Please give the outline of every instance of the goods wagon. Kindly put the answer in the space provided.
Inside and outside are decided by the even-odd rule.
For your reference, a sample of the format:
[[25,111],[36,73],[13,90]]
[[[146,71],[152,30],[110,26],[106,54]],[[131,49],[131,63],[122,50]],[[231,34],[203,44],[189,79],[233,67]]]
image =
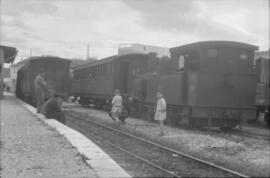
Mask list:
[[92,62],[78,66],[73,69],[74,76],[72,84],[72,95],[75,97],[80,97],[79,103],[83,105],[94,104],[98,107],[108,106],[113,95],[115,89],[120,89],[122,97],[128,96],[132,91],[132,85],[137,76],[147,72],[148,70],[148,58],[152,55],[140,54],[128,54],[126,55],[118,56],[113,56],[97,61]]
[[39,57],[30,57],[23,67],[19,70],[17,74],[16,92],[16,96],[27,102],[34,105],[36,103],[35,94],[34,84],[34,80],[40,70],[45,70],[45,80],[47,83],[47,87],[45,95],[45,100],[52,96],[55,92],[64,94],[64,95],[68,96],[69,91],[70,79],[69,74],[70,60],[62,58],[57,57],[45,56]]
[[172,48],[170,49],[171,55],[170,64],[172,68],[165,73],[157,71],[151,71],[136,81],[136,85],[137,93],[144,92],[139,99],[144,107],[153,114],[155,108],[156,96],[156,91],[161,90],[167,102],[167,120],[173,124],[185,124],[195,126],[206,126],[210,127],[217,126],[223,128],[232,128],[239,124],[243,120],[255,118],[255,92],[256,76],[253,67],[254,52],[258,47],[251,45],[242,43],[226,41],[205,41]]
[[262,112],[264,115],[264,120],[269,124],[270,124],[269,119],[269,102],[270,98],[269,93],[270,88],[269,87],[269,69],[270,67],[269,58],[266,58],[262,57],[258,59],[256,59],[256,83],[257,81],[256,88],[256,110],[257,118]]

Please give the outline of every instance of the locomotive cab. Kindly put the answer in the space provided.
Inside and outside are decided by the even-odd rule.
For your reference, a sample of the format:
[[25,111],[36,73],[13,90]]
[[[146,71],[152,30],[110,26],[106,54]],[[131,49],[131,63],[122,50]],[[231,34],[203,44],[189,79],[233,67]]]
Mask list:
[[239,124],[243,120],[249,119],[255,117],[254,103],[255,81],[255,76],[252,63],[253,64],[254,52],[258,47],[241,43],[225,41],[208,41],[195,43],[170,49],[175,66],[177,66],[177,71],[182,73],[182,104],[189,106],[188,113],[189,116],[188,123],[197,126],[206,126],[210,127],[217,126],[224,128],[232,128]]

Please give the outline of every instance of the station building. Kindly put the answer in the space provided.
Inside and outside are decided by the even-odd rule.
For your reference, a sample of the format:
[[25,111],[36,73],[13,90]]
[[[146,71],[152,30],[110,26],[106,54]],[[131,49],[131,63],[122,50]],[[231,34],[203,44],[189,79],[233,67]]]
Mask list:
[[0,99],[4,98],[3,97],[4,83],[4,63],[13,63],[14,60],[17,54],[17,50],[16,48],[2,45],[0,45],[0,79],[1,77],[0,86]]
[[123,44],[119,44],[118,51],[118,55],[122,55],[134,53],[138,53],[147,54],[151,52],[157,53],[157,57],[169,56],[169,48],[162,47],[149,45],[144,44],[132,43],[125,43]]

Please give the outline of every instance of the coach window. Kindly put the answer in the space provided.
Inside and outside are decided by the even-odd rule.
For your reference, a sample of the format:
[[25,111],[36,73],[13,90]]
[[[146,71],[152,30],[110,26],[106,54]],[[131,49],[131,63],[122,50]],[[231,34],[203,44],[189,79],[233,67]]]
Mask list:
[[103,76],[106,76],[106,64],[104,64],[103,67]]
[[107,68],[108,64],[105,64],[104,67],[104,76],[107,76],[108,66]]
[[109,77],[109,62],[106,66],[107,77],[108,75]]
[[102,76],[101,75],[101,65],[99,65],[98,68],[98,77]]
[[107,64],[104,64],[104,76],[107,76]]
[[182,70],[184,68],[185,56],[184,55],[180,55],[178,59],[177,68],[178,71]]
[[100,65],[100,75],[98,76],[103,76],[103,65],[104,64]]
[[96,67],[97,66],[93,67],[93,77],[96,77],[97,75],[97,68]]
[[102,64],[101,69],[101,76],[105,76],[105,64]]
[[114,67],[112,62],[110,65],[110,75],[113,75],[114,71]]

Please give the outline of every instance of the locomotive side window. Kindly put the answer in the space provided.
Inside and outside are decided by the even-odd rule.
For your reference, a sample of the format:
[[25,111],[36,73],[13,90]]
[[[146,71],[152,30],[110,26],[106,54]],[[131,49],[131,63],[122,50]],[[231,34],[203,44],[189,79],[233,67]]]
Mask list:
[[184,68],[184,65],[185,59],[184,55],[180,55],[178,59],[177,71],[178,70],[180,70]]
[[208,57],[213,58],[214,58],[218,56],[218,51],[215,49],[208,49]]
[[244,53],[240,53],[240,59],[243,60],[247,60],[248,58],[248,54]]

